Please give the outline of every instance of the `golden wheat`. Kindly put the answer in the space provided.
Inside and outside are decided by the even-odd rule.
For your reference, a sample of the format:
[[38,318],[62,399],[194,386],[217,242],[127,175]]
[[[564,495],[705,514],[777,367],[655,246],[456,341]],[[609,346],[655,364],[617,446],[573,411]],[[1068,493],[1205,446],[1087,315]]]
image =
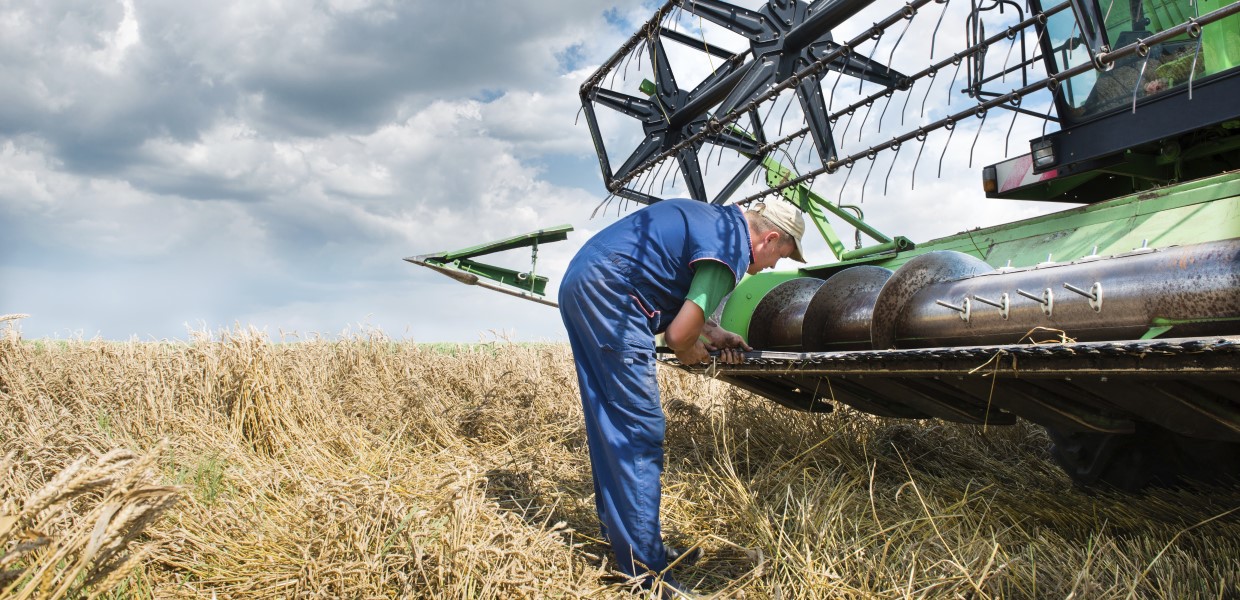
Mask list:
[[[34,598],[59,598],[87,589],[91,598],[112,588],[142,561],[149,549],[143,547],[131,555],[131,547],[145,528],[173,505],[179,493],[176,487],[151,485],[155,466],[164,449],[160,444],[148,455],[138,456],[123,450],[115,450],[97,458],[92,466],[88,457],[78,459],[21,502],[15,488],[15,479],[9,476],[0,486],[0,596],[17,599]],[[11,451],[0,464],[8,472],[15,473],[17,451]]]
[[[591,598],[629,595],[597,537],[589,466],[571,356],[564,345],[487,344],[435,347],[389,340],[377,331],[343,339],[272,343],[257,331],[240,329],[195,335],[187,342],[32,341],[0,335],[0,440],[5,458],[0,501],[0,573],[18,573],[8,589],[35,589],[32,595],[235,598]],[[827,414],[795,413],[716,381],[660,368],[660,384],[668,417],[663,525],[671,544],[704,548],[704,560],[677,573],[705,596],[758,598],[1217,598],[1237,594],[1240,578],[1240,493],[1236,490],[1166,491],[1137,496],[1080,493],[1049,463],[1044,433],[1027,423],[1000,429],[881,419],[843,409]]]

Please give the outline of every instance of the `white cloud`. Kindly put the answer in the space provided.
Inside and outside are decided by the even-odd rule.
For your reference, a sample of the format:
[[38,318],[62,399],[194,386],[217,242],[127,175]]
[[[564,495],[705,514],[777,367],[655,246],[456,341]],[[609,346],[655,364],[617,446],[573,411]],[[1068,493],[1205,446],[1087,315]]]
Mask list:
[[139,25],[135,15],[133,0],[123,0],[122,5],[124,10],[122,18],[116,29],[101,36],[105,41],[104,47],[92,53],[90,58],[97,68],[108,74],[117,74],[128,50],[140,41]]
[[[608,7],[591,2],[414,2],[358,0],[178,3],[161,0],[65,0],[19,4],[0,1],[0,207],[0,311],[34,314],[23,326],[26,335],[185,336],[185,327],[245,325],[331,334],[364,322],[422,341],[473,341],[490,330],[515,333],[521,339],[553,339],[560,335],[559,317],[550,308],[459,284],[399,260],[405,256],[464,247],[565,222],[577,226],[569,241],[540,248],[537,270],[556,278],[583,240],[616,218],[616,204],[594,221],[588,217],[604,196],[588,131],[577,119],[580,82],[650,15],[651,7],[633,0],[606,14]],[[883,230],[920,239],[1035,212],[1034,208],[980,201],[976,177],[932,179],[935,157],[922,157],[916,194],[908,193],[898,169],[886,198],[876,175],[867,188],[866,214]],[[530,266],[527,250],[483,259],[520,269]],[[624,86],[632,95],[644,74],[633,67]],[[1003,150],[984,141],[978,155],[992,158]],[[822,180],[820,193],[833,198],[839,187]],[[609,127],[622,121],[613,114],[601,114]],[[639,133],[629,131],[615,136],[631,143]],[[569,163],[587,173],[563,173]]]

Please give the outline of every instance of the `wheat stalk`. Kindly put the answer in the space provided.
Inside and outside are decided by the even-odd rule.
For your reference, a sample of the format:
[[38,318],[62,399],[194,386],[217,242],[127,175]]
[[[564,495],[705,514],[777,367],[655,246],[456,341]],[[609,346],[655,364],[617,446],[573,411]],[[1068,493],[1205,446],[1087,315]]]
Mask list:
[[[179,490],[173,487],[151,485],[155,463],[167,448],[161,444],[142,457],[124,450],[114,450],[92,460],[87,455],[71,463],[23,501],[15,502],[10,479],[0,490],[5,512],[0,518],[0,568],[4,569],[2,595],[7,598],[62,598],[75,596],[85,591],[92,595],[105,593],[122,580],[139,563],[130,559],[129,552],[140,534],[175,503]],[[13,467],[15,453],[10,452],[2,464],[6,467]]]
[[[252,329],[196,333],[189,342],[0,341],[0,596],[106,596],[233,598],[346,597],[459,598],[630,597],[599,537],[575,372],[567,347],[555,344],[422,345],[391,340],[376,331],[335,339],[307,335],[279,344]],[[1043,430],[1029,424],[981,429],[945,423],[880,419],[843,408],[823,415],[792,412],[714,380],[660,368],[659,384],[668,415],[662,520],[669,544],[704,549],[705,559],[690,568],[678,564],[676,577],[706,595],[722,598],[862,598],[1225,597],[1240,584],[1240,523],[1225,512],[1240,504],[1237,490],[1163,491],[1136,497],[1078,493],[1050,462]]]

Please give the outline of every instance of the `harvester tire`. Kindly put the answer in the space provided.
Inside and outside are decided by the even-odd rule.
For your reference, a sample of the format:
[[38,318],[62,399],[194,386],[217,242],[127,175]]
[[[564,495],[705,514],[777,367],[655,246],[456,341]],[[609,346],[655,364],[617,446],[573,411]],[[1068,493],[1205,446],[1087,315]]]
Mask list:
[[1052,442],[1051,455],[1077,486],[1098,489],[1110,488],[1131,492],[1153,487],[1176,487],[1194,483],[1223,484],[1240,481],[1240,444],[1236,443],[1191,438],[1149,423],[1139,422],[1134,433],[1128,434],[1047,430]]

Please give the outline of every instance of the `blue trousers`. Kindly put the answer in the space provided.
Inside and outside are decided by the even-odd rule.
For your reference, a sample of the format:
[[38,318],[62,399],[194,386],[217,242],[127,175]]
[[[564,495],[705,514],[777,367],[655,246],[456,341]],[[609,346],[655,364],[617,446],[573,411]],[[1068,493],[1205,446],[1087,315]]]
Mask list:
[[559,293],[560,308],[574,356],[583,405],[597,511],[604,536],[610,543],[620,570],[630,575],[664,571],[669,560],[661,538],[660,509],[665,417],[659,400],[653,342],[649,322],[634,299],[625,294],[623,269],[601,252],[584,249],[568,268]]

